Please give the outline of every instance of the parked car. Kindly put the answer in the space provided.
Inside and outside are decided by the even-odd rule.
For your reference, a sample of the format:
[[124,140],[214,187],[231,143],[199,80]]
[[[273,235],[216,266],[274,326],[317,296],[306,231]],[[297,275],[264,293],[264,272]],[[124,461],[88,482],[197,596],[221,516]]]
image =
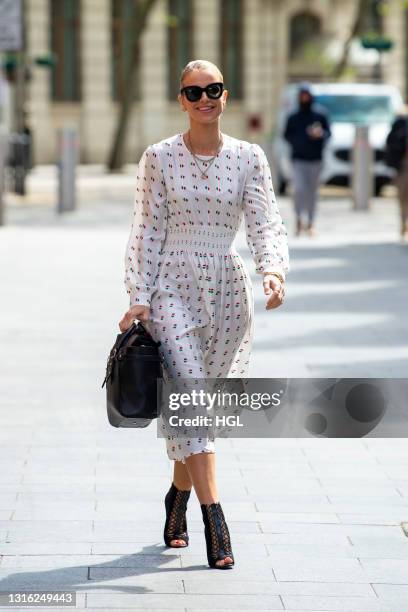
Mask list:
[[[332,135],[325,147],[321,179],[322,183],[347,186],[351,184],[352,164],[352,151],[354,143],[356,125],[364,124],[369,126],[369,140],[374,152],[374,192],[379,195],[383,186],[390,182],[395,172],[384,164],[385,141],[393,120],[403,104],[402,96],[398,89],[392,85],[348,83],[317,83],[309,85],[315,97],[315,105],[327,111],[330,120]],[[282,136],[288,115],[297,109],[298,84],[290,84],[284,88],[278,115],[274,138],[272,144],[272,153],[277,183],[277,191],[282,194],[291,178],[290,146]]]

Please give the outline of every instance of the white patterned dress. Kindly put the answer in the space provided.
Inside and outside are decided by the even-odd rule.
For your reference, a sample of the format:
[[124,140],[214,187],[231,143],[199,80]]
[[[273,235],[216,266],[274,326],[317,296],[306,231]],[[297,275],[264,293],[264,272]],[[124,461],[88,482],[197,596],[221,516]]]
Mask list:
[[[276,203],[269,164],[262,148],[258,145],[223,134],[223,145],[208,172],[208,179],[203,179],[192,155],[186,146],[182,132],[146,147],[139,162],[132,225],[125,255],[125,285],[130,298],[130,307],[137,304],[150,306],[150,316],[146,326],[154,339],[161,342],[159,349],[164,359],[167,376],[171,378],[246,378],[248,374],[253,332],[253,293],[251,281],[245,265],[234,245],[234,239],[244,217],[247,240],[257,271],[261,275],[266,271],[278,271],[284,276],[289,270],[287,233]],[[185,457],[200,452],[215,452],[214,439],[210,436],[187,438],[167,429],[165,419],[161,416],[158,423],[166,440],[168,458],[185,462]],[[205,168],[211,156],[199,156],[201,168]]]

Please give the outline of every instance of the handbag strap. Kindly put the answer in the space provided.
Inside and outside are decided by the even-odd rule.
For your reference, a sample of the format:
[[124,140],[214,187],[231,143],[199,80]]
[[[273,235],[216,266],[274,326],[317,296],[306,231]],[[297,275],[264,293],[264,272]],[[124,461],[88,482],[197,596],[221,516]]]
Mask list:
[[131,326],[124,332],[122,334],[118,335],[117,344],[115,347],[118,350],[125,344],[130,336],[135,332],[136,328],[136,326],[134,322],[133,322]]
[[161,345],[161,341],[155,341],[152,337],[150,333],[146,327],[145,327],[141,321],[138,321],[138,325],[135,327],[140,327],[143,331],[146,337],[149,341],[151,343],[155,346],[158,347]]
[[139,335],[142,333],[145,337],[147,342],[153,346],[159,347],[161,344],[160,340],[156,342],[152,337],[150,333],[143,324],[139,320],[138,323],[134,321],[128,330],[126,330],[123,334],[118,337],[119,341],[117,347],[116,347],[118,351],[124,344],[126,344],[130,337],[134,334]]

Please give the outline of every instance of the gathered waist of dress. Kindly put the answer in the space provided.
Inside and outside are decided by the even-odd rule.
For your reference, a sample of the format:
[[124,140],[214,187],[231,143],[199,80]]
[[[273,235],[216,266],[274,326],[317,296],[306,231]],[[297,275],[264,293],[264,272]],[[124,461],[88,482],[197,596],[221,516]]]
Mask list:
[[217,232],[213,230],[198,229],[189,229],[174,231],[175,230],[168,231],[162,247],[162,251],[177,250],[192,252],[198,252],[207,254],[211,254],[211,252],[225,254],[236,252],[234,244],[235,232]]

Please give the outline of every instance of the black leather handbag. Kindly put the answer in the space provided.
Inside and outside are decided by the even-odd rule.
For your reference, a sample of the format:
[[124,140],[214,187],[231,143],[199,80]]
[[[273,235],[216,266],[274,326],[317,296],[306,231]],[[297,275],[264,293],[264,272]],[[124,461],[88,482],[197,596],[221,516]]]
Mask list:
[[115,343],[110,352],[107,362],[105,379],[102,384],[102,388],[106,383],[107,411],[109,423],[116,427],[147,427],[151,421],[159,416],[162,397],[163,361],[158,349],[161,343],[154,341],[147,329],[139,322],[134,322],[130,328],[117,336]]

